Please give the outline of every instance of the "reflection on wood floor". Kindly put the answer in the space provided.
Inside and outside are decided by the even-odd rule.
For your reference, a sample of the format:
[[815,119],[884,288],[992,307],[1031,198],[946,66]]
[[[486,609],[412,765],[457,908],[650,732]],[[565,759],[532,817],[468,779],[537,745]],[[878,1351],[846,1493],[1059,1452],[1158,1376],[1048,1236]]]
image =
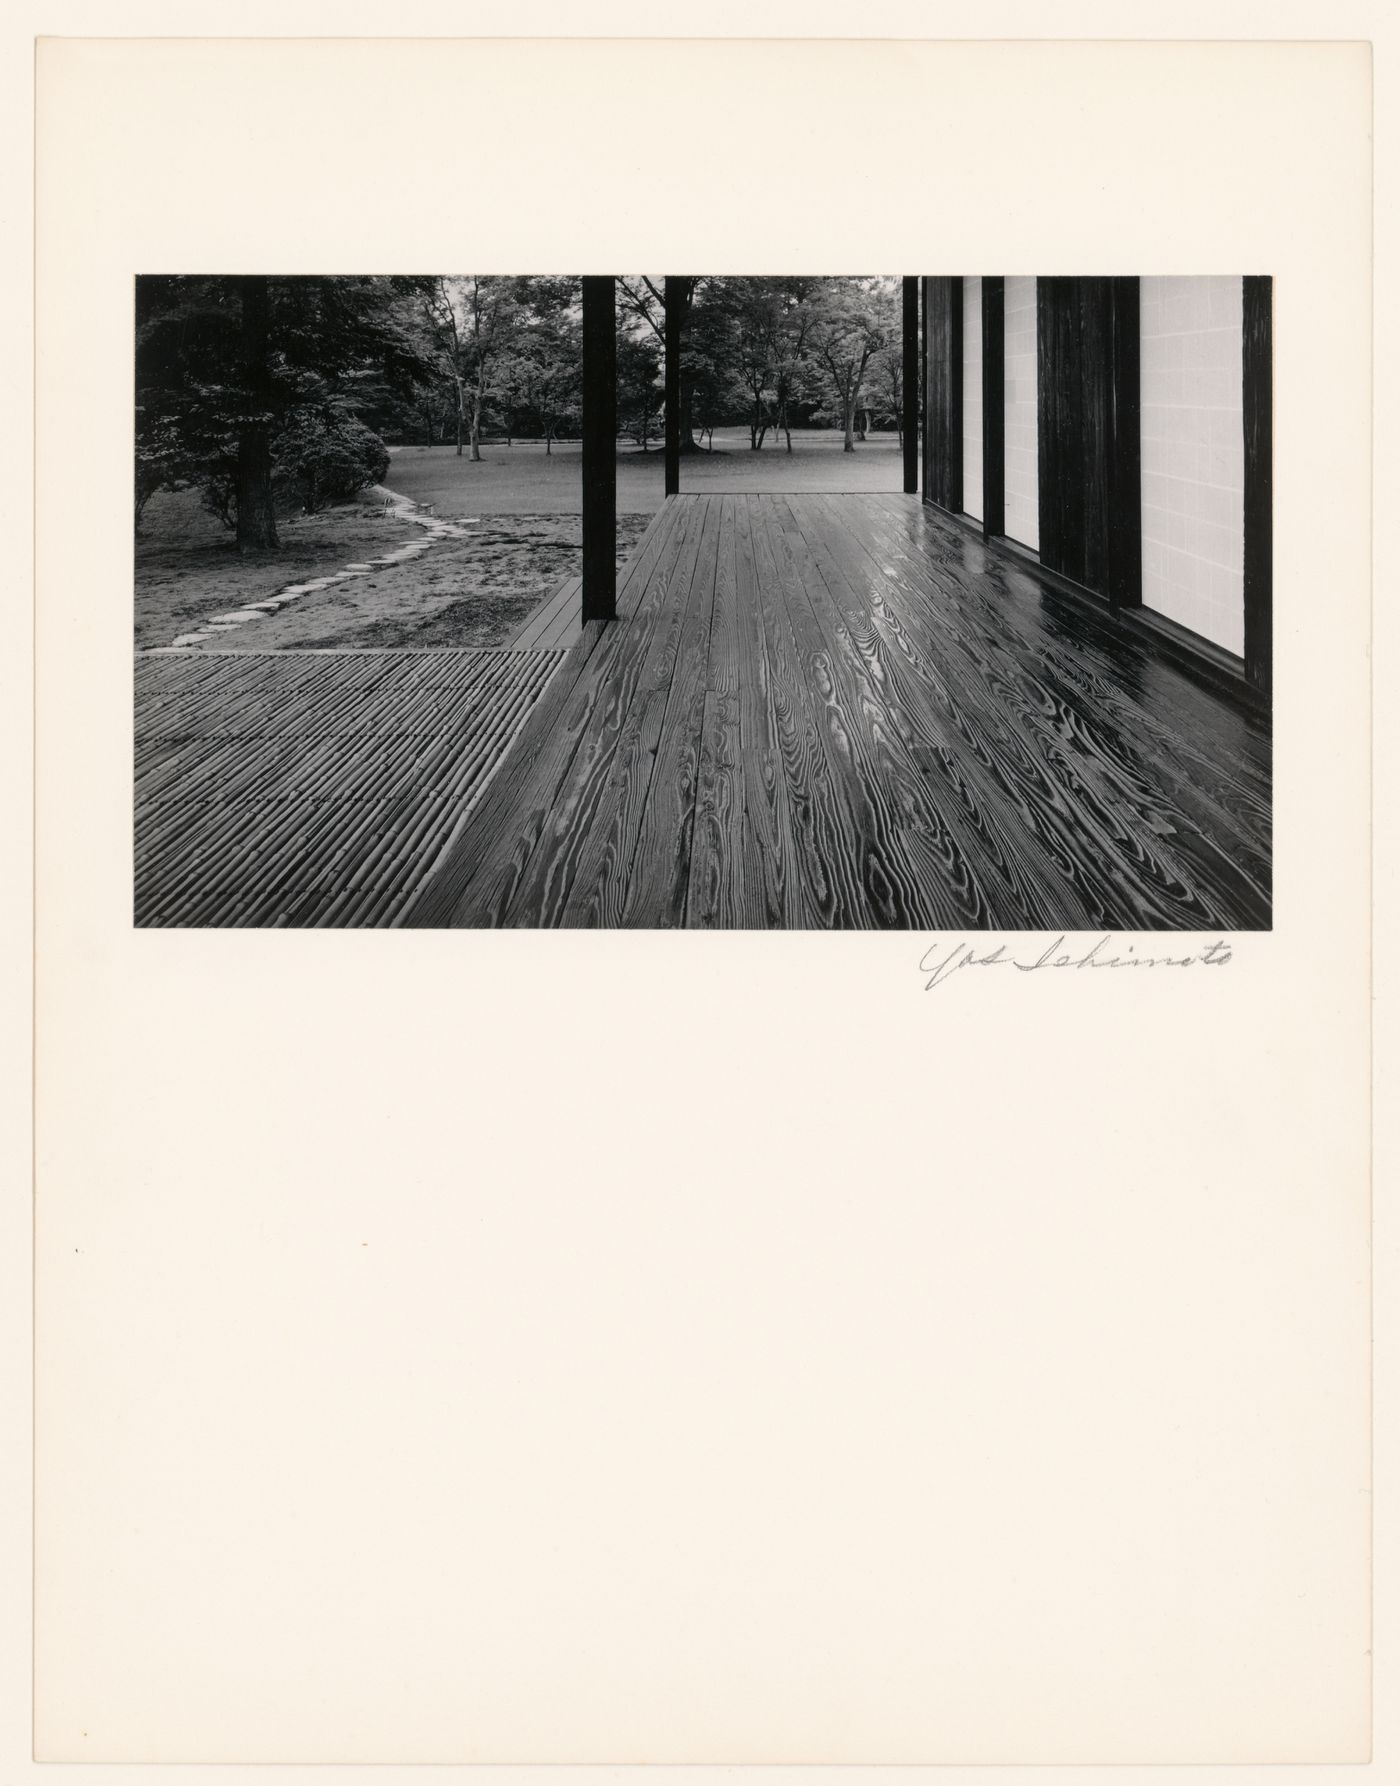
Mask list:
[[1220,701],[1024,566],[907,496],[694,496],[668,500],[641,543],[621,583],[618,621],[585,627],[460,834],[402,920],[417,925],[1218,929],[1269,926],[1271,753],[1269,727]]

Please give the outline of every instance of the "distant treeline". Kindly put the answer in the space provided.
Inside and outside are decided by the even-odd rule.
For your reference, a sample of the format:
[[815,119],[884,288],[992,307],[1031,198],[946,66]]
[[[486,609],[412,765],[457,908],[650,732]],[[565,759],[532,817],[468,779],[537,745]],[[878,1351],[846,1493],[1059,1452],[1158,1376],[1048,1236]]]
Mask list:
[[[247,550],[275,545],[277,514],[295,506],[314,511],[385,477],[389,443],[451,444],[476,460],[486,436],[553,441],[578,435],[581,417],[580,283],[577,278],[530,276],[289,277],[247,276],[142,276],[136,290],[136,524],[156,490],[195,487]],[[700,277],[683,280],[682,451],[695,451],[716,426],[746,425],[755,451],[774,435],[790,450],[792,428],[839,425],[849,451],[873,421],[900,425],[902,360],[895,279]],[[618,278],[618,411],[620,431],[644,448],[660,437],[666,287],[660,276],[630,275]]]

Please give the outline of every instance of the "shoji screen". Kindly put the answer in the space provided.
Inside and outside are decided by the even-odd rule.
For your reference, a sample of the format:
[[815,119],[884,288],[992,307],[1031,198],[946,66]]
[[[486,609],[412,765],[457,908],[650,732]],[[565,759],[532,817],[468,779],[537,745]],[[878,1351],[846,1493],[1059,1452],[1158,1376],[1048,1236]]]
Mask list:
[[1036,278],[1006,276],[1004,284],[1005,376],[1005,507],[1004,530],[1008,537],[1034,549],[1039,545],[1038,447],[1037,443]]
[[963,452],[963,512],[980,521],[984,516],[983,500],[982,307],[982,280],[975,276],[963,278],[962,285],[963,343],[962,418]]
[[1233,276],[1142,278],[1141,282],[1142,522],[1142,603],[1239,656],[1244,650],[1243,542],[1244,536],[1243,323],[1241,278]]

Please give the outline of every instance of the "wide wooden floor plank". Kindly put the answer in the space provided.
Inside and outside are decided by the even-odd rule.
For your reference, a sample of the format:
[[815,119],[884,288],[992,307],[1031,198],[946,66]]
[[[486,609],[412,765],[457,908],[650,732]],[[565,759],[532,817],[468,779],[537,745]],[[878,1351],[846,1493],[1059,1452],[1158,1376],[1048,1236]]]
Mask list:
[[745,756],[741,732],[740,690],[744,675],[738,602],[736,537],[738,505],[734,497],[719,498],[720,516],[714,593],[701,730],[700,763],[685,920],[690,928],[732,928],[754,920],[745,911],[746,886],[743,865],[750,848],[745,825]]
[[[702,493],[668,500],[624,575],[617,622],[592,628],[570,653],[409,916],[414,923],[739,927],[1202,928],[1268,925],[1270,914],[1271,749],[1268,728],[1189,682],[1112,624],[910,497]],[[169,719],[142,770],[154,791],[201,772],[180,732],[181,705],[152,683]],[[259,769],[239,763],[237,694],[210,683],[199,698],[223,704],[230,728],[212,772],[244,776],[248,799],[257,799]],[[407,689],[382,715],[384,760],[406,748],[427,707]],[[307,785],[334,770],[338,726],[354,723],[350,700],[304,745]],[[259,694],[263,714],[295,707],[315,679],[299,671]],[[365,909],[374,910],[374,862],[363,875]],[[179,847],[174,826],[149,847]],[[387,820],[367,814],[368,836]]]
[[[1136,643],[1113,635],[1108,626],[1056,591],[1048,591],[1017,569],[993,558],[978,585],[1000,598],[992,646],[1042,684],[1049,700],[1063,705],[1068,725],[1093,741],[1088,748],[1108,760],[1124,810],[1135,810],[1156,836],[1173,838],[1172,851],[1190,858],[1186,877],[1207,887],[1219,883],[1221,899],[1233,910],[1251,904],[1262,916],[1270,902],[1270,784],[1266,730],[1245,713],[1227,707]],[[1023,636],[1021,614],[1027,607],[1034,611],[1034,633]],[[1173,813],[1189,822],[1175,825]]]
[[[1039,876],[1054,891],[1052,872],[1034,856],[1028,867],[998,822],[997,814],[981,786],[980,740],[965,723],[933,663],[915,661],[904,638],[880,622],[878,589],[862,589],[843,535],[833,538],[819,504],[795,503],[795,525],[805,528],[823,604],[836,646],[858,680],[887,782],[898,797],[898,817],[905,846],[920,864],[922,896],[932,924],[989,927],[1010,924],[1033,927],[1040,909]],[[1072,899],[1066,902],[1066,918],[1078,915]]]
[[[589,622],[579,643],[565,655],[563,666],[500,769],[495,781],[422,892],[407,910],[404,922],[415,927],[502,924],[568,773],[600,691],[600,683],[586,674],[593,653],[607,629],[603,622]],[[618,599],[634,609],[647,599],[649,580],[680,518],[678,510],[663,508],[645,534],[623,577]]]
[[528,873],[521,879],[505,919],[512,926],[605,921],[603,914],[620,913],[641,814],[654,769],[657,739],[681,648],[681,637],[704,526],[704,505],[692,502],[678,506],[669,554],[655,566],[644,601],[609,626],[587,675],[600,691],[567,782],[549,815]]
[[965,858],[931,863],[925,840],[935,835],[946,844],[949,833],[925,795],[923,779],[901,741],[889,687],[871,673],[867,638],[854,633],[835,599],[817,548],[797,520],[797,505],[782,501],[773,507],[790,570],[785,586],[795,612],[794,590],[802,591],[802,613],[812,621],[804,642],[812,685],[819,699],[829,764],[845,785],[858,873],[875,921],[887,929],[985,921],[988,913]]
[[946,862],[964,899],[975,897],[981,926],[1037,928],[1052,910],[1060,924],[1096,923],[1097,915],[1076,878],[1072,827],[1055,808],[1054,792],[1016,762],[1021,743],[1018,728],[999,712],[980,709],[975,690],[950,679],[942,652],[920,648],[890,606],[886,582],[867,576],[867,563],[845,531],[824,523],[820,504],[804,508],[832,596],[845,612],[856,661],[866,666],[883,702],[887,725],[898,735],[922,779],[923,799],[915,795],[909,822],[920,832],[930,828],[937,848],[929,872]]
[[655,760],[628,873],[622,913],[623,923],[669,928],[683,925],[685,920],[707,682],[710,635],[718,567],[721,506],[718,500],[706,496],[692,499],[700,505],[698,549],[685,616],[654,754]]
[[581,598],[582,578],[576,576],[564,580],[551,595],[541,602],[503,648],[511,650],[554,649],[566,648],[576,642],[582,632]]
[[[1226,921],[1234,911],[1267,908],[1267,896],[1242,864],[1240,846],[1229,852],[1201,839],[1195,824],[1174,824],[1184,788],[1163,777],[1162,752],[1138,749],[1132,729],[1085,693],[1085,678],[1111,681],[1117,676],[1185,678],[1143,659],[1143,648],[1093,625],[1062,640],[1037,614],[1033,643],[1021,638],[1023,620],[979,541],[950,539],[945,555],[906,552],[886,534],[873,544],[859,526],[832,535],[847,554],[864,544],[871,560],[868,586],[878,609],[882,596],[927,653],[944,663],[982,740],[994,743],[1000,723],[1003,741],[998,766],[1006,798],[1030,805],[1032,828],[1056,839],[1056,857],[1088,901],[1090,924],[1198,927]],[[974,576],[955,576],[947,559],[962,554],[973,561]],[[1170,690],[1194,707],[1201,690]]]
[[784,534],[784,515],[771,499],[757,499],[750,510],[774,677],[776,712],[787,719],[780,730],[792,828],[794,877],[801,894],[806,927],[869,928],[890,921],[889,881],[880,857],[867,791],[860,785],[851,761],[848,735],[831,712],[831,682],[821,635],[789,541]]
[[735,612],[740,660],[739,695],[739,743],[743,766],[743,807],[735,923],[742,928],[791,928],[803,922],[795,878],[795,838],[783,763],[780,710],[781,692],[775,688],[775,666],[766,631],[764,593],[760,587],[750,499],[735,497]]

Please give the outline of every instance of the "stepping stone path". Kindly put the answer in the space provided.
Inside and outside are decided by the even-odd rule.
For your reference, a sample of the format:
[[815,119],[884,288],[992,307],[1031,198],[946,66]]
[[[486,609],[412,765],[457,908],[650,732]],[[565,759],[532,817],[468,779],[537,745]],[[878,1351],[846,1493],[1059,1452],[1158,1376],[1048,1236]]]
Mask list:
[[427,551],[444,538],[463,538],[476,517],[461,517],[456,523],[438,517],[406,498],[377,485],[371,493],[383,498],[385,517],[410,522],[424,529],[422,535],[377,558],[348,563],[335,573],[286,586],[271,597],[210,618],[200,628],[178,635],[167,649],[179,650],[199,645],[209,639],[233,631],[249,623],[267,617],[306,594],[317,592],[345,580],[363,576],[411,559]]

